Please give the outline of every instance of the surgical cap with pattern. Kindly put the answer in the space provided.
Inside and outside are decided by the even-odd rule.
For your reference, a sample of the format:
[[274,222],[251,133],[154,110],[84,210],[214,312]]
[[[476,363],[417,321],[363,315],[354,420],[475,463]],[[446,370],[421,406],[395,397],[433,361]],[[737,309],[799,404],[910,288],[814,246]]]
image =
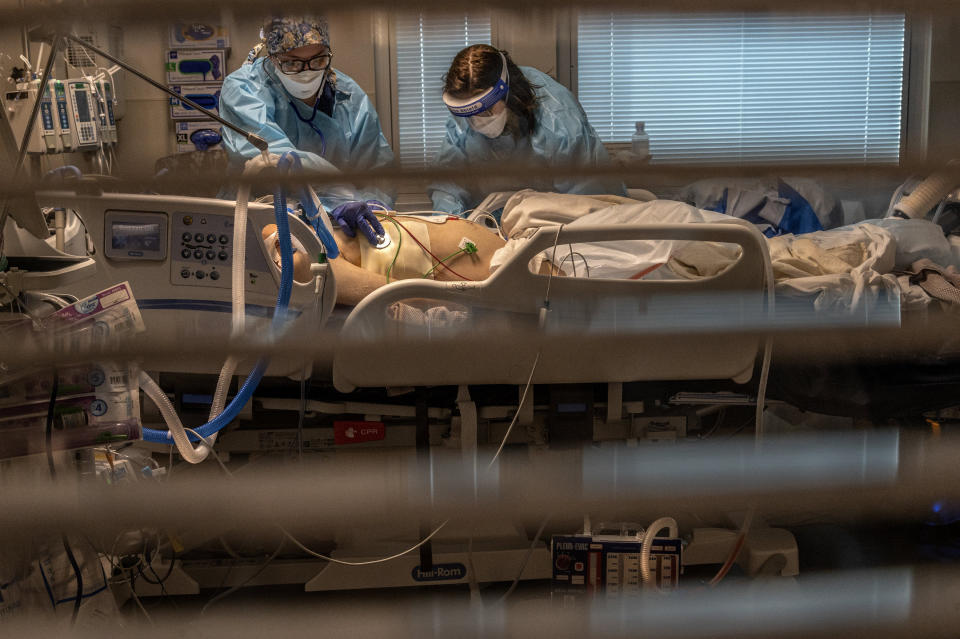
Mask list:
[[313,16],[286,16],[288,17],[272,18],[265,20],[260,34],[266,44],[267,54],[272,55],[283,53],[304,46],[319,44],[329,48],[329,29],[327,21],[323,17]]

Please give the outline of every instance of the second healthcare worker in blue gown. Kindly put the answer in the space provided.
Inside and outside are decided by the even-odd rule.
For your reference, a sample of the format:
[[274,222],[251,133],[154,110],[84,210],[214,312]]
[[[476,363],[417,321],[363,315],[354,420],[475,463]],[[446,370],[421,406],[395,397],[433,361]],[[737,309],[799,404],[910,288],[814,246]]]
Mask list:
[[[245,64],[226,78],[222,88],[220,110],[224,118],[266,139],[272,155],[296,150],[306,169],[323,170],[332,166],[343,171],[380,168],[393,164],[393,153],[382,132],[376,111],[364,91],[347,75],[333,69],[328,24],[323,18],[311,16],[269,18],[261,31],[262,40]],[[373,201],[392,209],[393,195],[377,188],[338,187],[322,189],[318,194],[325,207],[351,238],[358,229],[373,243],[384,231],[370,209]],[[260,152],[244,138],[224,127],[224,140],[232,171],[242,169],[244,163]],[[267,58],[255,58],[261,48],[265,49]]]
[[[596,166],[609,160],[608,155],[582,108],[569,91],[547,75],[531,67],[517,67],[507,54],[489,45],[480,45],[466,47],[456,55],[445,79],[443,99],[451,114],[447,121],[445,138],[436,158],[436,165],[443,167],[501,161],[512,164]],[[471,191],[454,183],[434,184],[429,189],[434,209],[454,214],[462,214],[478,205],[487,193]],[[581,194],[611,193],[624,196],[623,184],[591,179],[562,178],[543,184],[528,181],[515,187]]]

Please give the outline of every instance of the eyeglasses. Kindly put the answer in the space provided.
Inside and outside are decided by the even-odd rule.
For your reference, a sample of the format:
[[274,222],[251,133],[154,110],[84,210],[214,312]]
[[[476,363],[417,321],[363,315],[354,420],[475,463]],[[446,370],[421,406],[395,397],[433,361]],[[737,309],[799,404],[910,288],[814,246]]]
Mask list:
[[316,71],[321,71],[326,69],[330,66],[332,59],[332,53],[324,53],[316,56],[307,60],[292,58],[286,59],[274,58],[274,61],[281,72],[288,75],[299,73],[306,69]]

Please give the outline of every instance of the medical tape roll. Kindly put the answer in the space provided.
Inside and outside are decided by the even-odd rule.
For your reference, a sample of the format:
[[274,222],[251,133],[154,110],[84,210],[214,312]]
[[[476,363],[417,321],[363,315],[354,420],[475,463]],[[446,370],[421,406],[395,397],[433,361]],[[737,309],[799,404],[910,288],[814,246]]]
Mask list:
[[382,220],[385,232],[392,240],[384,249],[378,249],[363,239],[359,241],[361,256],[361,268],[387,276],[388,268],[390,280],[420,278],[434,266],[433,260],[409,235],[413,235],[426,249],[431,250],[430,238],[427,225],[422,222],[414,221],[404,217],[400,222],[403,226],[398,238],[398,227],[388,219]]

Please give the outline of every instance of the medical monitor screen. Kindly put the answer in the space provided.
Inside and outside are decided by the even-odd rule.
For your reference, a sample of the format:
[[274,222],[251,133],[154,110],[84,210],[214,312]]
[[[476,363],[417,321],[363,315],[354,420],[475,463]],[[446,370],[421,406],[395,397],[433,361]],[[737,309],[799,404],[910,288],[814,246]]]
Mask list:
[[168,221],[165,213],[154,211],[108,210],[104,212],[103,237],[104,254],[109,258],[119,260],[148,260],[161,261],[166,259],[168,239]]
[[140,224],[125,222],[113,222],[111,235],[112,239],[111,244],[112,248],[116,250],[139,251],[158,251],[160,247],[161,237],[160,223],[152,223]]
[[[80,90],[74,92],[76,103],[77,114],[76,112],[77,121],[82,122],[87,122],[91,120],[91,116],[86,91]],[[77,85],[81,87],[84,85]]]

